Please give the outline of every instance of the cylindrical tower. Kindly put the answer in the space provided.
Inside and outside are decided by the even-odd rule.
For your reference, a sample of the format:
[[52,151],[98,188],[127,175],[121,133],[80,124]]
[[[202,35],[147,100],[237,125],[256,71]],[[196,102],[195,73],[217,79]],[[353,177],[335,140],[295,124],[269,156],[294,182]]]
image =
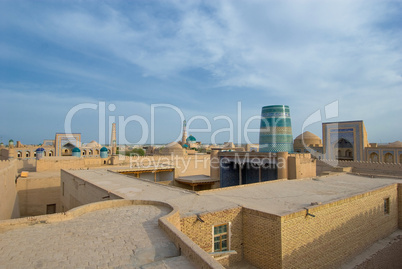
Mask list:
[[284,105],[274,105],[270,106],[265,106],[262,108],[260,129],[259,148],[259,152],[284,152],[293,153],[293,138],[291,124],[290,110],[288,106]]

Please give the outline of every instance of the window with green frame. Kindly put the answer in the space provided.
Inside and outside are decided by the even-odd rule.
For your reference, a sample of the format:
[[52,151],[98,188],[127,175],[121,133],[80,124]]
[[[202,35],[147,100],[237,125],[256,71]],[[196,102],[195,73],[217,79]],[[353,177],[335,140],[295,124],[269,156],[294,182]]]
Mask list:
[[221,224],[223,225],[218,225],[213,227],[214,233],[214,252],[228,251],[229,250],[228,241],[228,224]]

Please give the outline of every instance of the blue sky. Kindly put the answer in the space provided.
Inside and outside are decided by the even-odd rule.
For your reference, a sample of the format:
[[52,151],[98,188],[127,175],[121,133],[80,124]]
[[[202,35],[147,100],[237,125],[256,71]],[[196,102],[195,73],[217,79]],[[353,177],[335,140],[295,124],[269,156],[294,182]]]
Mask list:
[[[169,104],[179,108],[187,120],[195,116],[208,118],[211,123],[211,132],[190,131],[200,142],[209,143],[212,132],[229,127],[229,122],[215,117],[228,116],[234,123],[233,141],[238,142],[238,102],[241,102],[241,129],[249,118],[260,115],[262,106],[279,104],[290,105],[294,137],[301,133],[303,123],[310,115],[319,110],[324,111],[326,105],[338,101],[339,116],[328,121],[364,120],[370,142],[391,142],[402,139],[401,117],[402,111],[402,1],[247,1],[0,1],[0,139],[5,142],[12,138],[25,144],[40,143],[45,139],[54,138],[55,132],[63,132],[66,115],[74,107],[83,103],[115,105],[115,111],[106,110],[106,126],[112,123],[109,117],[140,116],[151,126],[151,104]],[[180,136],[181,120],[178,113],[168,108],[155,109],[155,143],[168,143]],[[86,109],[75,113],[72,122],[72,131],[81,133],[83,142],[102,140],[99,134],[99,110]],[[130,143],[137,143],[143,134],[140,123],[132,120],[125,128],[125,138]],[[230,140],[230,132],[222,132],[215,136],[217,143]],[[321,121],[306,128],[321,137]],[[206,124],[200,119],[193,121],[190,129],[205,128]],[[250,128],[259,128],[259,121],[255,119],[250,122]],[[258,133],[249,135],[251,142],[258,142]],[[106,127],[106,140],[109,132]]]

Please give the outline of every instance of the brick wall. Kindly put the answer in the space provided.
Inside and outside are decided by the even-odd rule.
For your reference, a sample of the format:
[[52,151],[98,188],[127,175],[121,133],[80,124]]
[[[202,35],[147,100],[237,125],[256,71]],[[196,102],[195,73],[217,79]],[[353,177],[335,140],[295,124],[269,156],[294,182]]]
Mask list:
[[402,176],[402,164],[392,163],[379,163],[364,161],[347,161],[327,160],[323,161],[321,160],[317,160],[317,172],[329,167],[333,167],[337,166],[342,167],[352,167],[352,172],[357,173],[380,175]]
[[201,214],[200,217],[204,222],[199,221],[196,216],[185,217],[181,219],[181,231],[186,235],[202,249],[208,253],[213,252],[213,226],[230,222],[230,250],[235,250],[237,253],[226,258],[218,260],[222,265],[227,266],[242,260],[243,254],[243,225],[242,210],[241,206],[236,208],[228,209],[221,211],[210,213]]
[[243,208],[243,227],[244,249],[244,259],[253,265],[260,268],[282,268],[281,253],[281,217],[246,208]]
[[[282,252],[283,268],[336,268],[343,262],[357,254],[370,245],[394,232],[398,227],[398,209],[397,184],[395,184],[384,188],[339,201],[311,208],[308,211],[316,217],[306,216],[306,210],[302,211],[282,217]],[[390,214],[384,214],[384,198],[390,197]]]
[[17,218],[20,216],[18,198],[16,188],[15,180],[18,175],[18,160],[13,160],[11,161],[2,161],[2,167],[4,167],[0,169],[0,220],[8,219],[13,218]]

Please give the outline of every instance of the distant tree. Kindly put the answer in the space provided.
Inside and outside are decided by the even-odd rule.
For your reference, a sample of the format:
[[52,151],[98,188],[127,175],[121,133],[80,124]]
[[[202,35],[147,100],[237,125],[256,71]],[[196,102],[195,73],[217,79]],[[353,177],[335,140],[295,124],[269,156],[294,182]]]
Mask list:
[[126,151],[125,155],[128,156],[136,155],[140,156],[144,156],[145,155],[145,151],[141,148],[135,148],[130,151]]

